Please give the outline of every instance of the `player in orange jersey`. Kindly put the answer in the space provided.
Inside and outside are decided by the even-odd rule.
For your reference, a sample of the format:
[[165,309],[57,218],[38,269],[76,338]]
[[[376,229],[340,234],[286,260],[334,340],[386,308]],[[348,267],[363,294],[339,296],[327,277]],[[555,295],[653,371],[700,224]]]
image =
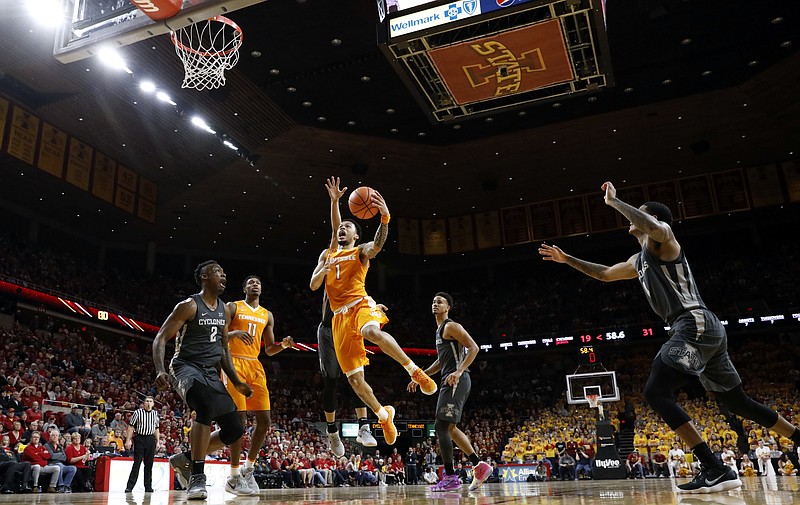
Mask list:
[[256,493],[260,491],[254,477],[254,465],[271,423],[270,410],[270,400],[265,371],[258,358],[262,345],[267,355],[272,356],[295,344],[292,337],[286,337],[279,343],[275,343],[274,332],[274,318],[272,313],[260,305],[259,300],[262,290],[261,278],[252,274],[244,279],[242,286],[246,299],[227,303],[231,318],[228,331],[230,352],[234,366],[240,379],[251,386],[254,394],[247,399],[235,389],[224,373],[222,378],[239,412],[243,425],[246,425],[246,415],[248,411],[255,413],[256,423],[251,438],[251,443],[244,469],[239,473],[239,460],[242,448],[241,438],[230,445],[231,455],[231,473],[226,485],[230,493],[243,495],[247,492],[235,492],[249,489]]
[[396,441],[397,431],[393,422],[395,411],[392,406],[383,406],[376,398],[370,386],[364,379],[364,366],[369,363],[364,345],[364,338],[377,345],[383,352],[402,365],[424,393],[430,395],[437,391],[437,384],[413,363],[391,335],[380,329],[389,320],[366,292],[364,283],[370,259],[375,257],[383,246],[387,238],[390,216],[387,204],[381,195],[375,191],[372,202],[381,212],[381,222],[373,241],[357,245],[360,235],[360,226],[354,221],[341,219],[339,201],[348,188],[341,188],[339,179],[331,176],[325,184],[331,201],[331,214],[332,236],[325,263],[315,271],[310,283],[311,289],[316,290],[324,283],[333,314],[332,324],[334,345],[338,362],[354,391],[377,416],[383,430],[386,443],[391,445]]

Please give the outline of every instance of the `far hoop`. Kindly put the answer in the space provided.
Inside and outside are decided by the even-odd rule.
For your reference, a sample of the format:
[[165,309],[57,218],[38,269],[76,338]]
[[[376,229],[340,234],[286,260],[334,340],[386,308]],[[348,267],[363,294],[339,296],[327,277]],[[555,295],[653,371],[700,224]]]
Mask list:
[[600,395],[591,394],[587,394],[589,395],[586,395],[586,400],[587,400],[590,407],[591,408],[598,408],[600,403]]
[[182,88],[194,88],[198,90],[215,89],[225,84],[224,72],[237,64],[239,59],[239,50],[243,42],[243,30],[233,21],[220,15],[187,26],[171,32],[171,39],[175,47],[176,53],[182,60],[185,71],[185,76]]

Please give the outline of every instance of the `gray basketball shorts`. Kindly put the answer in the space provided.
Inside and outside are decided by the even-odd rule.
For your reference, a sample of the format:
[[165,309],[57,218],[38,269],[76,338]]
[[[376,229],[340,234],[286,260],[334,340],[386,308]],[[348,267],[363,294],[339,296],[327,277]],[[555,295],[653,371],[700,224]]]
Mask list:
[[439,394],[436,409],[436,419],[456,423],[460,422],[465,404],[470,393],[471,387],[471,381],[469,372],[464,372],[455,388],[444,384],[444,376],[439,386]]
[[320,324],[317,331],[318,351],[320,366],[320,370],[323,378],[337,379],[342,376],[341,369],[337,359],[332,336],[332,328],[321,323]]
[[188,406],[193,410],[198,410],[187,397],[187,393],[194,387],[200,387],[204,397],[209,398],[214,405],[214,412],[209,413],[211,420],[225,414],[236,411],[236,407],[220,378],[219,374],[214,367],[202,367],[190,362],[179,360],[173,360],[170,366],[169,374],[171,384]]
[[685,373],[697,376],[706,390],[722,392],[730,391],[741,384],[741,379],[729,357],[727,350],[727,337],[725,329],[715,314],[705,309],[697,309],[685,313],[676,320],[669,331],[670,339],[663,344],[656,358],[661,360],[666,364]]

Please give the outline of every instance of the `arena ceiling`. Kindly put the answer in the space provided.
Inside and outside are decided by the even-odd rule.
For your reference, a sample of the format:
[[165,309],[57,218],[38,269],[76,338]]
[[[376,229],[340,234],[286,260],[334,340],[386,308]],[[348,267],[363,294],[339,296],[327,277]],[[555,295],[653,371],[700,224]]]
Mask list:
[[[595,191],[606,178],[623,186],[793,158],[800,148],[800,52],[800,6],[796,2],[774,1],[672,0],[607,3],[607,27],[615,85],[596,94],[551,102],[453,124],[435,125],[429,120],[376,46],[376,8],[372,1],[272,0],[229,15],[245,30],[242,59],[219,92],[180,90],[183,71],[166,35],[121,50],[134,75],[109,70],[93,58],[64,65],[52,57],[53,33],[32,23],[27,13],[3,2],[0,24],[0,94],[158,184],[157,221],[152,225],[3,153],[0,188],[5,207],[112,246],[144,248],[152,240],[158,250],[311,258],[327,240],[327,197],[322,183],[328,175],[340,175],[349,188],[367,184],[383,192],[395,217],[453,216]],[[198,113],[248,152],[251,163],[236,155],[214,136],[192,127],[188,118]],[[168,107],[141,92],[137,83],[149,77],[169,89],[179,108]]]

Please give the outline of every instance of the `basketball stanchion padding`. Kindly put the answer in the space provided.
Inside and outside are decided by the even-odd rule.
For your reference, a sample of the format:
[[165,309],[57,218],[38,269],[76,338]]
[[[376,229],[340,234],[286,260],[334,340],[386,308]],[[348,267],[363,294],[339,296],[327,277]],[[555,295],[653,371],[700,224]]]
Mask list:
[[171,33],[171,38],[177,53],[184,65],[185,75],[182,87],[200,90],[219,88],[226,83],[224,72],[234,67],[239,59],[239,50],[243,41],[243,33],[241,28],[233,21],[223,16],[216,16],[209,19],[198,22],[176,30]]

